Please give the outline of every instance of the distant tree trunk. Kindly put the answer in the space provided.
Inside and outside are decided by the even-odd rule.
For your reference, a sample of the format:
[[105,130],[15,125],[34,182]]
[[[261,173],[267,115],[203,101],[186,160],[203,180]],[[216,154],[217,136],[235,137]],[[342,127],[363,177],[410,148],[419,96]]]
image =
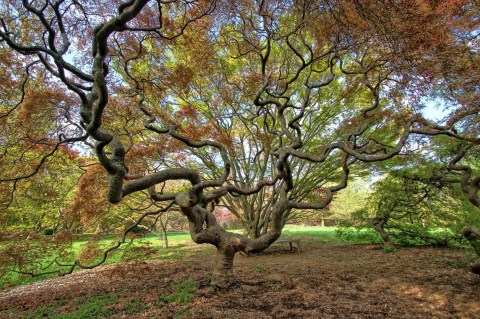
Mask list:
[[249,229],[248,233],[248,237],[251,239],[256,239],[260,237],[260,230],[259,228],[255,226],[251,226]]
[[162,229],[161,237],[162,239],[162,247],[165,249],[167,249],[169,244],[168,243],[168,237],[167,233],[165,229]]
[[384,216],[378,216],[371,219],[371,225],[374,230],[378,232],[382,239],[384,243],[383,245],[385,250],[390,250],[396,247],[392,241],[391,242],[390,235],[386,232],[385,227],[386,223],[387,225],[388,218],[385,214]]
[[159,219],[161,227],[161,230],[162,246],[165,249],[169,248],[168,247],[168,241],[167,228],[168,216],[168,212],[165,212],[166,216],[165,223],[160,215]]

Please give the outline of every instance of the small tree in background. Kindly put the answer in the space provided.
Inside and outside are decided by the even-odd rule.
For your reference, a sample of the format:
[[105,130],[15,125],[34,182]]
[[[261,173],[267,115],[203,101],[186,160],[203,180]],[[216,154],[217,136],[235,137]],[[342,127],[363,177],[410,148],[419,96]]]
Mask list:
[[426,175],[405,171],[390,172],[385,178],[373,184],[372,194],[366,207],[354,213],[357,218],[356,222],[358,226],[371,227],[379,234],[383,241],[385,250],[390,250],[394,248],[394,243],[407,244],[423,244],[447,246],[456,241],[460,240],[460,229],[468,220],[470,216],[465,210],[465,203],[458,199],[458,193],[453,189],[441,184],[439,180],[433,180]]

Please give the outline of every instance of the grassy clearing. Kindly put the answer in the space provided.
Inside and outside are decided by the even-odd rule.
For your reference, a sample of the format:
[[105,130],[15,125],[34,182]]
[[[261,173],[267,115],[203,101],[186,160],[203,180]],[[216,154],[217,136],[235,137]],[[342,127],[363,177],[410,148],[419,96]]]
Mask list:
[[[214,251],[214,247],[210,245],[197,245],[192,242],[189,234],[185,232],[172,232],[168,234],[169,248],[162,248],[162,239],[158,236],[151,234],[138,238],[131,244],[125,244],[119,249],[111,253],[105,264],[111,264],[124,261],[154,259],[166,259],[181,260],[183,257],[200,252],[207,253]],[[352,231],[350,235],[338,239],[336,227],[323,227],[307,226],[287,225],[284,229],[282,237],[296,237],[307,239],[321,244],[325,244],[335,242],[347,242],[354,243],[371,241],[372,238],[359,236],[356,232]],[[48,275],[33,277],[18,274],[10,271],[6,276],[0,278],[0,289],[29,283],[55,276],[56,275]],[[82,247],[86,245],[88,241],[92,236],[85,235],[73,243],[71,257],[79,258]],[[112,235],[108,235],[101,239],[99,243],[100,248],[105,249],[112,246],[118,241],[118,237]],[[91,264],[99,260],[99,257],[93,259],[88,263]],[[49,262],[48,256],[45,256],[44,265]],[[241,233],[239,229],[230,231]]]
[[[168,234],[169,248],[163,248],[162,243],[162,239],[157,235],[149,234],[144,237],[136,238],[133,243],[123,245],[118,249],[109,255],[104,265],[112,264],[125,261],[155,259],[168,259],[179,260],[184,257],[203,250],[207,251],[212,251],[213,247],[209,245],[197,245],[192,242],[189,233],[183,232],[172,232]],[[33,277],[10,271],[3,276],[0,276],[0,289],[10,287],[26,284],[56,276],[55,274],[44,275]],[[88,242],[92,236],[84,235],[73,243],[69,261],[65,260],[66,263],[70,263],[79,258],[82,249]],[[101,250],[106,249],[115,245],[119,238],[113,235],[109,235],[104,237],[99,241],[98,246]],[[46,265],[50,264],[54,257],[45,256],[41,264]],[[97,256],[85,264],[92,264],[101,259]],[[61,269],[52,265],[48,270],[49,272]],[[60,270],[65,271],[65,269]]]
[[337,242],[340,240],[335,236],[336,227],[328,227],[308,226],[286,225],[282,233],[282,237],[296,237],[307,238],[315,241],[321,243]]
[[320,244],[336,243],[340,242],[347,243],[355,243],[359,244],[366,243],[381,243],[381,239],[376,232],[369,230],[361,230],[351,229],[339,231],[337,227],[302,226],[292,225],[288,225],[283,229],[282,237],[298,237],[312,240]]

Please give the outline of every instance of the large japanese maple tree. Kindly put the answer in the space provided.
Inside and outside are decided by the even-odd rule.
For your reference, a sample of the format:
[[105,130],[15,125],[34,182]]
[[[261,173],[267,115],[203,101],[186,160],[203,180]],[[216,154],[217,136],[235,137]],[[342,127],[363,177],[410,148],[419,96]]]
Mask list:
[[[453,56],[458,51],[475,52],[477,21],[471,14],[475,1],[373,1],[352,0],[296,1],[137,0],[121,1],[82,1],[69,0],[21,1],[7,0],[0,8],[0,35],[3,81],[2,124],[8,127],[4,140],[2,160],[19,167],[2,173],[4,191],[18,187],[23,180],[39,172],[61,146],[82,143],[91,147],[108,177],[106,196],[109,202],[118,203],[141,192],[148,192],[150,199],[168,208],[176,206],[188,220],[192,240],[197,243],[209,243],[217,248],[217,259],[212,284],[229,287],[233,280],[233,259],[236,252],[260,252],[277,240],[291,211],[297,209],[323,209],[332,201],[333,194],[346,186],[350,172],[356,164],[383,161],[409,151],[418,136],[445,135],[478,148],[478,133],[467,126],[459,132],[455,126],[469,116],[478,116],[474,72],[464,71],[465,85],[451,80],[455,70],[468,63]],[[266,228],[249,237],[225,231],[217,222],[213,212],[215,204],[260,195],[261,201],[251,200],[249,223],[261,217]],[[460,115],[441,125],[424,119],[421,113],[423,99],[435,88],[463,103]],[[161,185],[176,180],[189,182],[182,191],[168,191]],[[300,192],[305,186],[320,193],[313,202]],[[10,152],[15,142],[21,142],[23,151]],[[135,224],[155,214],[160,211],[144,213]],[[94,267],[77,261],[68,267]],[[462,37],[470,35],[473,39],[462,42]],[[84,201],[93,200],[76,193]],[[8,205],[10,196],[3,201]]]

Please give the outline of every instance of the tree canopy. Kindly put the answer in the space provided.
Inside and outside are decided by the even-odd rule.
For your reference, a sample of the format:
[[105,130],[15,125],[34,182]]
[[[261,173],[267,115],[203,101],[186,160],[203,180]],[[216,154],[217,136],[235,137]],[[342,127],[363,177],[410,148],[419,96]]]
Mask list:
[[[126,232],[169,209],[178,209],[188,219],[192,241],[216,246],[218,262],[212,283],[227,287],[232,281],[232,260],[236,252],[254,253],[264,250],[278,238],[286,221],[295,210],[325,210],[336,193],[347,186],[350,176],[369,169],[368,164],[386,161],[399,156],[406,162],[409,154],[420,151],[425,158],[435,153],[444,165],[436,171],[445,181],[460,184],[462,192],[479,208],[478,147],[479,143],[478,40],[478,3],[465,0],[402,0],[398,1],[330,0],[298,1],[248,0],[237,1],[205,0],[144,0],[112,1],[37,0],[8,0],[0,6],[1,122],[4,129],[1,139],[1,202],[9,217],[21,192],[38,193],[32,183],[54,178],[60,184],[50,198],[62,193],[72,199],[65,211],[80,219],[94,219],[105,212],[101,208],[120,203],[138,214]],[[214,213],[216,204],[226,206],[240,219],[249,236],[227,232],[217,223]],[[435,122],[423,115],[426,100],[446,100],[445,119]],[[68,156],[77,164],[53,173],[47,167],[63,167],[57,162]],[[75,261],[68,268],[96,266]],[[67,184],[80,178],[75,191],[69,189]],[[444,137],[439,150],[432,139]],[[86,171],[81,178],[77,166]],[[118,214],[129,214],[119,206]],[[93,153],[97,161],[87,158]]]

